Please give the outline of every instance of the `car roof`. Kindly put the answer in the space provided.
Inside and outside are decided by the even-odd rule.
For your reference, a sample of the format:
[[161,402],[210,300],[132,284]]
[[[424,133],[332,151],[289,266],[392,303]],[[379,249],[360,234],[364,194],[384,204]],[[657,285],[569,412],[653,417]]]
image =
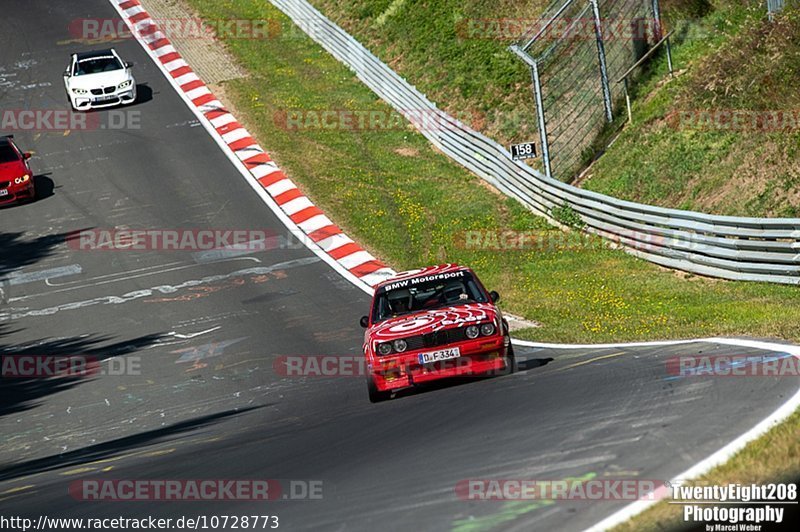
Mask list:
[[80,61],[100,57],[106,57],[114,55],[113,49],[102,49],[104,50],[99,50],[84,52],[80,52],[75,54],[77,60]]
[[425,267],[420,269],[399,272],[394,276],[381,282],[375,289],[377,291],[389,284],[395,283],[399,280],[415,278],[436,274],[448,273],[460,271],[471,271],[468,267],[457,265],[459,264],[442,264],[434,266]]

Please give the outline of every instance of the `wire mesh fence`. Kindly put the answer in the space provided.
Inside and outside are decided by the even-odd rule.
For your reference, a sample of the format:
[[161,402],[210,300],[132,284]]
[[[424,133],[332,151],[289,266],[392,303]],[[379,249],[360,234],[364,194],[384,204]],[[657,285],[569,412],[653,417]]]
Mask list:
[[540,24],[526,32],[512,50],[528,63],[532,70],[533,91],[536,99],[539,122],[539,141],[542,147],[544,171],[547,175],[568,181],[590,161],[594,154],[593,146],[598,136],[612,119],[614,113],[623,108],[624,88],[615,81],[648,52],[661,36],[660,14],[657,0],[557,0],[542,15]]
[[771,22],[775,14],[783,10],[785,4],[785,0],[767,0],[767,5],[768,15]]

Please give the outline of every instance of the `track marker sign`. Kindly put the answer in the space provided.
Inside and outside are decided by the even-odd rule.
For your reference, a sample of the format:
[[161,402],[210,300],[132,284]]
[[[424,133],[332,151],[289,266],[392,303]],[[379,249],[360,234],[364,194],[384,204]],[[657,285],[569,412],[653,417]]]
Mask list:
[[522,160],[532,158],[536,158],[537,156],[535,143],[531,142],[526,143],[513,144],[510,149],[512,157],[512,160]]

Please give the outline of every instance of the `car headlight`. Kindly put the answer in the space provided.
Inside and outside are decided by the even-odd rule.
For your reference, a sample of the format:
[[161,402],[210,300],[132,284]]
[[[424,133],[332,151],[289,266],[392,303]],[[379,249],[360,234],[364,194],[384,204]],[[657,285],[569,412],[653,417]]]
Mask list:
[[87,94],[89,90],[80,88],[75,88],[71,90],[74,94],[79,95]]
[[14,183],[18,185],[27,182],[30,178],[31,177],[27,174],[20,177],[18,177],[14,179]]
[[480,333],[485,336],[489,336],[494,334],[496,329],[494,324],[492,323],[485,323],[480,326]]
[[391,343],[385,342],[387,343],[379,343],[377,349],[379,354],[382,355],[387,355],[391,353],[392,351],[392,347]]
[[123,89],[131,86],[132,84],[132,80],[127,80],[118,85],[118,89]]
[[404,352],[407,348],[407,343],[406,341],[402,339],[398,339],[393,342],[393,346],[395,350],[399,353]]
[[472,339],[477,338],[479,334],[479,330],[478,326],[474,325],[469,325],[466,329],[465,333],[467,337],[467,338]]

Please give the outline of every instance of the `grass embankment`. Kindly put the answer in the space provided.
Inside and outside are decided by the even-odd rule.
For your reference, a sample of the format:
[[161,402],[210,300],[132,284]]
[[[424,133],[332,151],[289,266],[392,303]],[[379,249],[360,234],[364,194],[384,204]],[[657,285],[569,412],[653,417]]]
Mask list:
[[[800,307],[796,287],[709,280],[664,270],[614,250],[581,247],[519,251],[485,251],[466,249],[459,243],[465,230],[536,230],[542,239],[562,234],[513,201],[490,190],[480,180],[435,151],[423,137],[408,127],[377,129],[313,127],[317,110],[381,111],[388,117],[390,109],[341,65],[311,41],[294,33],[283,38],[227,41],[227,48],[251,75],[225,84],[225,91],[240,118],[302,189],[354,238],[395,268],[402,269],[451,260],[473,266],[489,288],[501,291],[503,308],[541,323],[541,327],[520,332],[522,338],[560,342],[595,342],[666,339],[737,334],[800,340]],[[772,463],[786,471],[800,471],[800,458],[794,445],[799,426],[796,418],[782,427],[779,446],[764,439],[746,451],[754,457],[735,462],[761,479],[773,478]],[[274,8],[262,0],[188,0],[205,19],[280,19],[284,28],[290,23]],[[305,112],[301,127],[286,127],[289,112]],[[737,478],[733,469],[726,478]]]
[[[675,47],[675,65],[686,72],[656,87],[653,81],[640,87],[633,105],[633,121],[592,168],[582,186],[618,197],[649,203],[730,215],[800,217],[800,93],[793,89],[800,74],[800,10],[790,9],[772,23],[766,20],[763,4],[756,7],[741,7],[714,12],[704,19],[708,26],[728,28],[706,39],[699,38],[703,32],[695,28],[688,33],[682,45]],[[666,72],[665,58],[661,57],[651,67],[652,71]]]
[[[800,123],[791,131],[732,131],[705,124],[706,111],[748,111],[797,110],[799,94],[793,88],[800,74],[800,18],[791,11],[771,24],[766,19],[764,3],[752,0],[662,0],[661,5],[666,28],[676,30],[672,39],[674,64],[680,75],[666,84],[666,57],[657,55],[634,94],[634,120],[594,166],[581,186],[622,198],[673,207],[744,216],[800,216],[800,171],[797,164],[800,141]],[[412,0],[312,0],[314,4],[447,110],[503,144],[535,138],[535,113],[527,69],[506,49],[526,20],[532,24],[548,1],[439,0],[431,3]],[[624,115],[622,101],[616,111]]]

